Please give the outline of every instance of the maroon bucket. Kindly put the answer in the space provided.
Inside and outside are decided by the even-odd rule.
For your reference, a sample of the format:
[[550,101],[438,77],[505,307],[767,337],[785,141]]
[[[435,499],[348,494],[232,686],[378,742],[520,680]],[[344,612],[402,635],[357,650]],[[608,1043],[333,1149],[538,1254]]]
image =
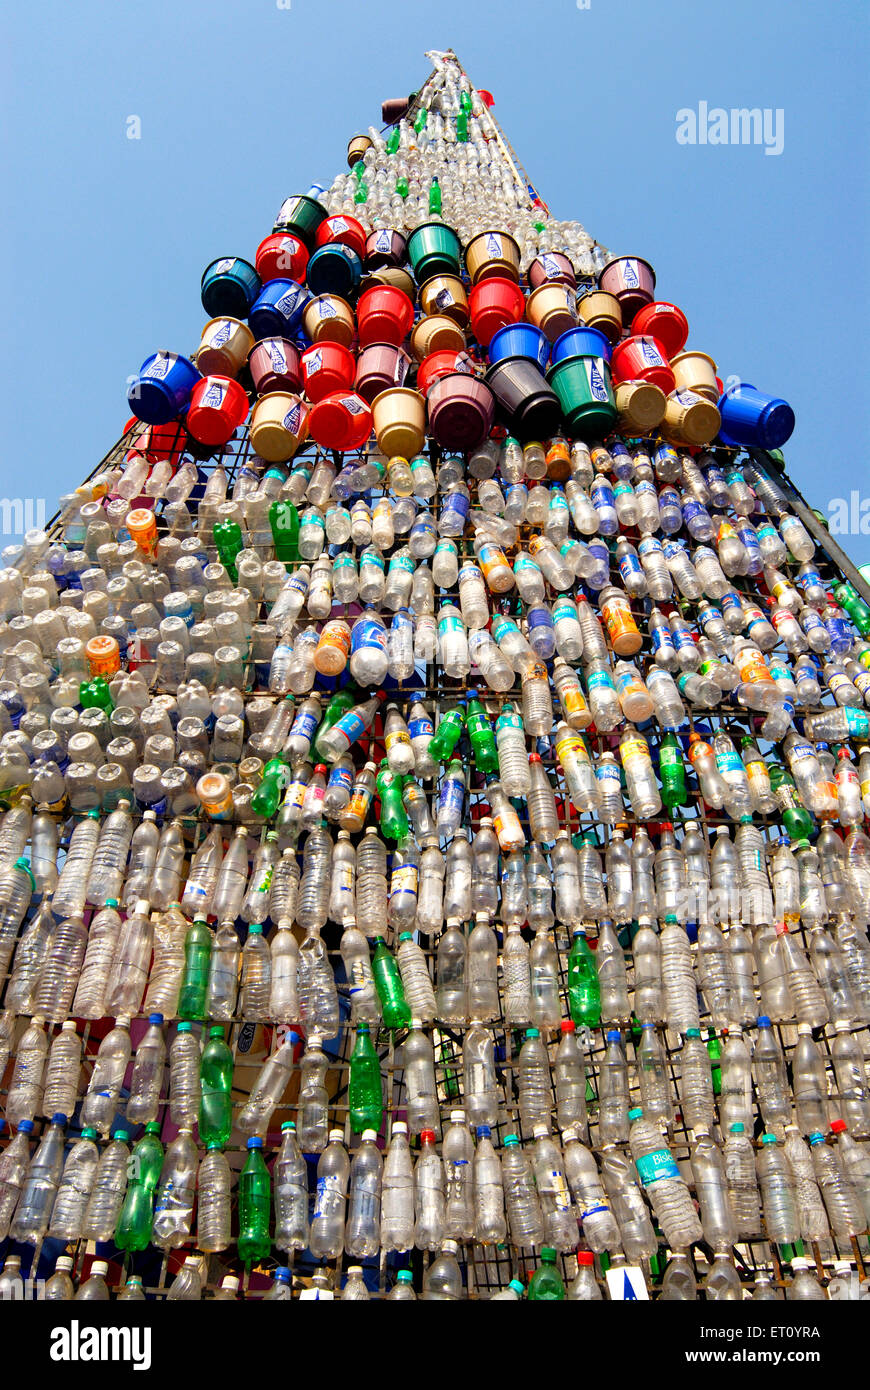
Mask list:
[[599,288],[614,295],[620,303],[624,323],[630,323],[637,312],[654,298],[656,276],[653,268],[647,261],[637,257],[618,257],[609,262],[600,273],[598,279]]
[[533,259],[528,268],[528,279],[531,290],[545,283],[562,283],[572,288],[576,288],[576,275],[572,262],[565,253],[548,251],[541,253]]
[[410,359],[402,349],[390,344],[379,344],[375,343],[361,349],[358,355],[354,387],[362,398],[371,404],[377,395],[392,387],[403,386],[410,364]]
[[430,432],[443,448],[466,451],[477,447],[489,436],[494,417],[495,401],[489,387],[480,379],[461,372],[455,372],[437,379],[430,388],[427,400]]
[[258,396],[278,391],[299,394],[302,382],[299,351],[291,341],[283,338],[267,338],[258,342],[251,351],[248,361],[254,386]]
[[380,229],[370,233],[365,242],[364,266],[367,272],[387,267],[397,267],[403,265],[407,258],[406,240],[400,233],[391,229]]

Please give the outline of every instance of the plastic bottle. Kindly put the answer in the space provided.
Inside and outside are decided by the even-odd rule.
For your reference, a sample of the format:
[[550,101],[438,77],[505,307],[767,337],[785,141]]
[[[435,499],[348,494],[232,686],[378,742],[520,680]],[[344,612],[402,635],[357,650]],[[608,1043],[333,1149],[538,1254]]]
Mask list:
[[600,1065],[599,1084],[598,1138],[600,1144],[625,1142],[629,1136],[629,1086],[627,1064],[620,1033],[616,1029],[605,1032],[605,1052]]
[[657,1126],[651,1121],[644,1118],[642,1110],[634,1109],[629,1114],[631,1125],[629,1140],[632,1155],[641,1181],[648,1194],[659,1224],[666,1239],[673,1249],[681,1249],[702,1238],[702,1229],[684,1181]]
[[546,1126],[537,1126],[535,1133],[532,1160],[535,1180],[543,1214],[543,1238],[562,1252],[573,1250],[576,1246],[578,1234],[577,1217],[572,1205],[570,1188],[565,1172],[565,1167],[559,1144],[548,1134]]
[[700,1208],[700,1214],[705,1238],[716,1251],[733,1246],[737,1239],[737,1225],[731,1205],[723,1154],[708,1132],[703,1129],[694,1132],[694,1141],[691,1152],[691,1165],[695,1190]]
[[809,1146],[801,1136],[796,1125],[790,1124],[785,1127],[784,1153],[794,1185],[795,1201],[801,1237],[804,1241],[816,1242],[827,1240],[830,1234],[828,1219],[816,1178],[812,1155]]
[[20,1040],[7,1096],[5,1117],[8,1124],[19,1127],[22,1121],[30,1121],[41,1112],[44,1087],[44,1072],[48,1054],[48,1046],[44,1018],[35,1015]]
[[151,1243],[165,1250],[182,1245],[190,1237],[195,1199],[198,1152],[189,1130],[183,1129],[167,1147],[155,1194],[151,1235]]
[[[284,1096],[294,1064],[294,1051],[295,1035],[289,1033],[277,1049],[263,1064],[246,1103],[238,1114],[237,1123],[242,1132],[249,1135],[266,1132],[272,1115]],[[222,1124],[226,1125],[224,1090],[226,1074],[221,1068],[215,1078],[215,1094],[210,1096],[217,1110],[219,1105]],[[226,1143],[223,1128],[218,1129],[216,1121],[214,1135],[216,1141]],[[206,1082],[203,1073],[203,1106],[206,1106]],[[199,1130],[202,1136],[202,1123]]]
[[274,1242],[278,1249],[288,1253],[306,1248],[308,1241],[308,1190],[307,1167],[296,1137],[296,1125],[292,1120],[282,1123],[281,1145],[273,1170],[275,1222]]
[[20,1198],[11,1223],[9,1234],[14,1241],[37,1246],[46,1234],[63,1166],[66,1116],[59,1113],[52,1116],[49,1127],[44,1133],[31,1160],[22,1186]]
[[683,1120],[687,1129],[709,1129],[714,1122],[715,1106],[710,1055],[701,1038],[699,1028],[686,1030],[683,1045],[680,1052],[680,1069],[678,1088]]
[[810,1137],[810,1147],[815,1175],[824,1203],[832,1233],[837,1241],[848,1245],[852,1237],[860,1234],[866,1229],[866,1219],[861,1200],[856,1192],[851,1173],[844,1166],[836,1149],[826,1144],[824,1134],[815,1131]]
[[299,1143],[304,1153],[322,1153],[327,1144],[329,1136],[328,1118],[329,1106],[329,1096],[325,1083],[328,1067],[328,1059],[323,1052],[320,1038],[312,1034],[300,1063],[300,1083],[297,1120],[297,1130]]
[[530,1278],[528,1292],[528,1301],[556,1301],[565,1300],[567,1296],[564,1284],[556,1266],[557,1251],[552,1246],[542,1246],[540,1253],[541,1263]]
[[579,1140],[574,1129],[570,1128],[563,1135],[564,1168],[582,1226],[583,1235],[591,1250],[600,1254],[603,1250],[620,1251],[619,1229],[602,1182],[594,1156]]
[[767,1133],[762,1136],[761,1145],[756,1157],[756,1168],[761,1194],[765,1228],[769,1240],[781,1244],[790,1243],[800,1238],[800,1231],[795,1194],[794,1180],[784,1152],[779,1148],[776,1135]]
[[129,1122],[134,1125],[145,1124],[157,1118],[166,1057],[162,1014],[154,1013],[149,1016],[147,1030],[136,1049],[126,1110]]

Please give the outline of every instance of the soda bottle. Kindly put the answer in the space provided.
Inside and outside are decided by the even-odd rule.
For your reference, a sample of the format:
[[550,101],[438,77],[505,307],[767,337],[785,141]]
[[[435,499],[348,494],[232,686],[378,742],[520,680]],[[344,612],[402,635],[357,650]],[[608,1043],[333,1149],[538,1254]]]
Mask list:
[[199,1117],[199,1135],[202,1143],[224,1146],[229,1142],[232,1125],[232,1095],[233,1061],[232,1053],[224,1039],[224,1028],[217,1025],[210,1028],[208,1040],[203,1050],[200,1067],[201,1095]]
[[554,1301],[565,1300],[567,1296],[564,1283],[557,1267],[557,1251],[549,1246],[542,1246],[540,1254],[541,1263],[533,1273],[529,1282],[528,1291],[528,1301]]
[[348,1097],[351,1126],[354,1134],[369,1130],[379,1133],[383,1119],[383,1103],[380,1061],[371,1040],[368,1023],[360,1022],[357,1026],[356,1042],[351,1057]]
[[163,1161],[163,1147],[159,1139],[160,1125],[152,1121],[146,1127],[144,1136],[135,1145],[131,1159],[131,1168],[127,1189],[114,1238],[116,1246],[121,1250],[134,1251],[146,1250],[151,1239],[154,1197],[160,1177]]
[[269,1230],[271,1203],[271,1181],[262,1156],[263,1139],[258,1136],[250,1136],[247,1141],[248,1156],[239,1178],[239,1232],[237,1245],[239,1257],[243,1263],[250,1265],[269,1256],[271,1249]]

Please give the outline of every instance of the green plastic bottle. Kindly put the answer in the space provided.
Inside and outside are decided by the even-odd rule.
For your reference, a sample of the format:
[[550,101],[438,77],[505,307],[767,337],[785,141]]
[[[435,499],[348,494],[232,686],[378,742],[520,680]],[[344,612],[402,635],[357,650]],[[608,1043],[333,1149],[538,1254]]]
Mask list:
[[721,1073],[721,1045],[713,1029],[708,1029],[706,1047],[711,1060],[712,1088],[715,1095],[720,1095],[722,1082]]
[[276,813],[283,793],[291,780],[292,774],[288,760],[282,755],[276,755],[265,764],[262,780],[251,797],[251,809],[258,815],[269,821]]
[[384,1023],[388,1028],[397,1029],[410,1026],[411,1012],[406,1000],[397,962],[381,938],[379,938],[372,959],[372,969],[376,988],[381,1006]]
[[184,948],[185,965],[178,1006],[178,1016],[186,1020],[203,1021],[206,1017],[206,1002],[212,947],[212,934],[205,918],[197,917],[186,933]]
[[428,110],[425,106],[421,106],[416,117],[414,124],[414,131],[418,134],[426,127],[428,116]]
[[239,1179],[238,1197],[239,1213],[239,1232],[237,1245],[239,1257],[245,1265],[249,1265],[268,1257],[271,1251],[271,1243],[269,1231],[271,1208],[271,1180],[262,1155],[263,1138],[253,1135],[247,1141],[248,1157]]
[[274,543],[276,556],[285,566],[299,561],[298,545],[299,519],[297,508],[292,502],[286,499],[272,501],[269,511],[269,521]]
[[409,185],[407,177],[401,175],[396,182],[395,190],[398,196],[402,198],[403,200],[407,198],[409,193]]
[[570,1016],[576,1026],[598,1027],[600,1023],[600,988],[595,957],[587,942],[585,928],[575,928],[568,963],[568,1000]]
[[351,1128],[354,1133],[361,1133],[366,1130],[380,1131],[383,1119],[383,1100],[380,1062],[372,1041],[368,1023],[362,1022],[358,1024],[355,1045],[351,1056],[348,1095]]
[[315,735],[315,740],[326,732],[350,709],[359,701],[359,695],[355,686],[347,685],[338,691],[332,696],[322,714],[321,720]]
[[467,715],[467,727],[476,769],[483,774],[498,773],[498,753],[494,731],[483,706],[477,698],[472,695],[468,702]]
[[431,217],[440,217],[442,209],[442,195],[438,178],[434,177],[430,186],[429,193],[429,213]]
[[238,579],[235,562],[239,553],[243,548],[243,540],[241,528],[237,522],[230,520],[214,523],[213,530],[214,541],[217,548],[220,560],[235,585]]
[[387,140],[385,146],[386,153],[391,156],[397,153],[400,145],[401,135],[400,128],[396,126]]
[[112,714],[115,708],[107,679],[103,676],[95,676],[90,681],[81,683],[79,687],[79,702],[83,709],[94,708],[102,709],[108,716]]
[[446,714],[440,721],[429,745],[430,756],[437,762],[447,762],[451,756],[457,744],[465,726],[465,708],[460,704]]
[[[127,1190],[115,1234],[115,1244],[120,1250],[133,1251],[145,1250],[150,1245],[154,1198],[164,1158],[163,1146],[159,1138],[160,1124],[154,1120],[146,1125],[144,1136],[135,1144],[131,1157]],[[116,1137],[127,1139],[127,1132],[117,1132]]]
[[661,795],[664,805],[669,809],[686,804],[687,796],[686,778],[681,746],[677,735],[672,731],[666,731],[663,736],[660,747],[659,773],[661,785]]
[[541,1250],[541,1263],[530,1279],[528,1289],[528,1301],[557,1301],[566,1299],[566,1291],[563,1281],[556,1265],[556,1252],[554,1248],[544,1246]]
[[358,182],[356,191],[353,200],[355,204],[360,205],[367,203],[369,190],[367,183],[361,179]]
[[849,581],[845,580],[834,586],[833,595],[836,601],[846,612],[861,635],[866,637],[870,632],[870,610]]
[[464,110],[460,110],[456,119],[456,129],[457,141],[460,143],[466,143],[469,137],[468,130],[468,113]]
[[224,1146],[228,1143],[232,1126],[232,1102],[233,1062],[232,1053],[224,1038],[224,1028],[216,1024],[210,1028],[208,1040],[203,1050],[201,1062],[201,1096],[199,1126],[200,1141],[206,1145],[210,1143]]
[[405,779],[391,771],[385,757],[381,763],[376,782],[377,791],[380,798],[380,827],[382,833],[386,838],[399,841],[409,834],[409,824],[402,798],[402,792]]
[[792,776],[776,762],[771,762],[768,769],[772,791],[775,797],[783,826],[790,839],[795,840],[810,838],[815,832],[814,821],[802,804]]

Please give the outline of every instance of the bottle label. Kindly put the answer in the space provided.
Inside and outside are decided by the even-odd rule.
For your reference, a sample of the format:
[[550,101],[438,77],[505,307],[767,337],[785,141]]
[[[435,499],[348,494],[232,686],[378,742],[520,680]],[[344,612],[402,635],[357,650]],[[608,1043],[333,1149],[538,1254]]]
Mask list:
[[355,742],[365,730],[366,726],[364,720],[354,711],[348,711],[337,723],[335,728],[341,732],[350,743]]
[[405,745],[410,746],[411,741],[409,732],[402,728],[391,731],[385,735],[385,746],[388,752],[390,749],[399,745]]
[[591,692],[596,689],[604,688],[615,690],[612,678],[609,671],[605,670],[601,670],[588,673],[586,682],[588,691]]
[[426,716],[414,719],[411,719],[408,726],[410,738],[413,739],[421,737],[432,736],[434,732],[434,727],[432,721]]
[[318,715],[311,711],[301,711],[296,715],[290,734],[305,738],[309,743],[317,728],[319,721]]
[[733,749],[715,750],[715,758],[717,766],[722,774],[735,773],[742,774],[745,769],[737,751]]
[[644,1187],[648,1188],[654,1183],[665,1178],[679,1178],[680,1174],[679,1169],[670,1152],[666,1148],[650,1154],[641,1156],[636,1159],[636,1166],[638,1174]]
[[416,567],[416,561],[408,554],[397,553],[390,561],[389,570],[391,572],[398,569],[403,570],[409,573],[413,573]]
[[328,788],[347,788],[349,792],[353,786],[353,769],[343,766],[339,764],[334,766],[330,773],[328,783]]
[[381,623],[372,619],[360,619],[353,627],[351,637],[351,651],[355,653],[364,648],[376,648],[386,652],[387,644],[387,633]]
[[323,1218],[334,1213],[343,1196],[340,1178],[336,1175],[327,1175],[317,1179],[315,1203],[313,1217],[314,1219]]
[[549,1187],[556,1211],[566,1212],[571,1210],[571,1200],[570,1191],[564,1173],[560,1170],[550,1170],[548,1174],[550,1181]]
[[639,737],[630,737],[623,740],[620,745],[620,753],[624,767],[627,760],[637,757],[642,757],[649,760],[649,750],[645,740]]

